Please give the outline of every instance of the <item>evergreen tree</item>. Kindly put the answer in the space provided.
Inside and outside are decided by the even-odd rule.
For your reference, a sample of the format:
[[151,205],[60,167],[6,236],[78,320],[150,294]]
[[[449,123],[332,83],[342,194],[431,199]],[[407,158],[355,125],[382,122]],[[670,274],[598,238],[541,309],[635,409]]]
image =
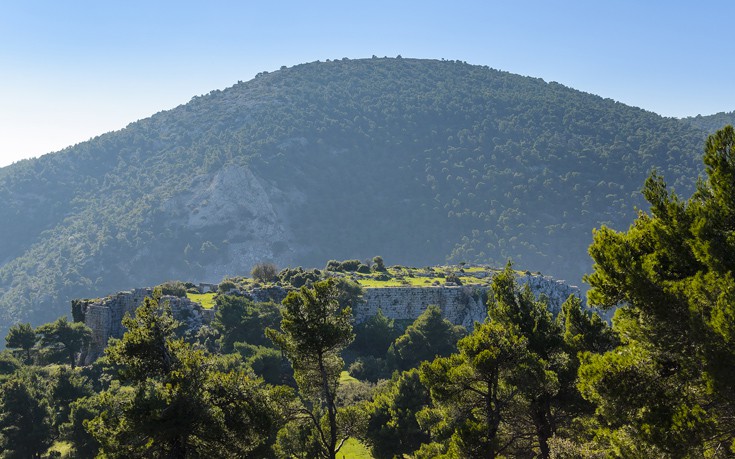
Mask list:
[[13,378],[0,387],[0,456],[4,459],[16,458],[20,459],[31,458],[38,458],[51,445],[51,422],[48,406],[36,387],[31,382],[18,378]]
[[[346,297],[333,279],[313,283],[313,288],[302,287],[299,291],[290,292],[283,302],[284,308],[281,326],[282,332],[267,328],[266,334],[286,355],[292,364],[299,391],[304,403],[300,411],[306,418],[298,418],[279,434],[283,451],[289,454],[294,448],[287,448],[285,444],[298,445],[295,449],[312,453],[327,459],[334,459],[345,441],[354,434],[355,419],[351,416],[340,416],[337,398],[337,388],[344,363],[339,353],[355,339],[352,330],[352,313],[350,307],[341,307],[340,299]],[[308,429],[303,423],[308,423]]]
[[83,323],[79,322],[69,323],[66,317],[64,316],[51,323],[49,323],[39,326],[36,330],[36,334],[38,335],[41,347],[47,349],[47,357],[49,357],[54,361],[61,361],[66,360],[74,369],[77,355],[90,343],[92,330]]
[[366,442],[370,445],[372,455],[377,459],[391,459],[396,456],[401,457],[405,454],[409,454],[418,449],[422,443],[427,443],[430,439],[429,433],[418,424],[416,414],[430,404],[430,399],[428,391],[421,382],[418,369],[413,369],[400,374],[396,373],[390,383],[376,394],[368,409],[370,418],[366,433]]
[[432,363],[424,362],[421,366],[421,380],[430,391],[435,408],[428,409],[421,413],[420,420],[423,426],[432,428],[432,439],[442,442],[443,446],[435,445],[432,450],[438,449],[445,453],[451,453],[447,457],[480,458],[495,458],[518,446],[521,436],[517,437],[512,426],[520,416],[519,404],[521,400],[519,396],[521,377],[529,363],[529,356],[526,339],[520,335],[515,327],[502,325],[496,322],[477,324],[473,333],[458,342],[458,353],[435,359]]
[[463,326],[454,325],[442,316],[441,310],[435,305],[429,305],[426,309],[406,330],[403,335],[397,338],[388,351],[388,360],[397,369],[405,371],[417,367],[422,361],[430,361],[439,356],[447,356],[456,351],[457,342],[466,332]]
[[30,323],[22,323],[10,327],[5,339],[7,347],[13,349],[20,349],[25,352],[25,363],[28,364],[32,363],[31,351],[36,343],[37,336]]
[[612,352],[587,355],[580,371],[580,387],[585,397],[597,404],[598,424],[595,440],[604,450],[631,456],[647,451],[664,456],[722,457],[735,454],[735,359],[735,278],[735,130],[729,125],[707,139],[704,156],[707,177],[697,183],[696,193],[687,201],[667,190],[664,179],[652,173],[642,192],[650,204],[650,214],[641,213],[627,232],[620,232],[604,227],[596,231],[590,253],[594,261],[594,272],[586,278],[592,287],[587,296],[592,304],[607,308],[617,308],[612,325],[622,344]]
[[122,339],[113,341],[105,352],[117,379],[111,387],[100,394],[100,404],[103,408],[97,416],[87,424],[106,457],[155,457],[164,458],[217,457],[269,457],[269,445],[276,431],[274,399],[261,386],[260,382],[239,371],[218,372],[216,360],[173,336],[178,324],[173,318],[169,306],[159,306],[160,291],[156,291],[153,298],[146,298],[133,317],[128,316],[122,321],[128,330]]
[[232,295],[218,295],[217,300],[217,311],[212,325],[220,334],[220,343],[221,351],[225,353],[233,352],[235,342],[246,342],[253,345],[263,345],[270,344],[264,334],[265,328],[276,326],[280,320],[280,310],[277,304],[271,302],[263,303],[255,303],[251,300],[242,296]]

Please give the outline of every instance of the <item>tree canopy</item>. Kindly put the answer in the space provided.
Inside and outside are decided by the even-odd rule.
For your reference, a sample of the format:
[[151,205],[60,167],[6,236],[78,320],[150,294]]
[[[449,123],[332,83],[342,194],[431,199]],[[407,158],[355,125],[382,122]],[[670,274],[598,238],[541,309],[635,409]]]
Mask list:
[[728,126],[707,138],[704,156],[707,177],[698,181],[695,193],[685,201],[668,189],[662,177],[653,173],[646,182],[643,192],[651,207],[650,213],[642,213],[625,233],[603,227],[596,231],[590,253],[594,261],[594,271],[587,278],[591,288],[587,297],[592,304],[617,309],[613,321],[614,329],[623,343],[613,351],[602,354],[588,354],[580,371],[580,388],[586,398],[596,404],[599,424],[595,441],[625,455],[635,455],[645,451],[676,457],[722,457],[735,453],[735,427],[733,415],[735,404],[735,352],[732,344],[735,337],[735,281],[733,277],[735,252],[735,130]]

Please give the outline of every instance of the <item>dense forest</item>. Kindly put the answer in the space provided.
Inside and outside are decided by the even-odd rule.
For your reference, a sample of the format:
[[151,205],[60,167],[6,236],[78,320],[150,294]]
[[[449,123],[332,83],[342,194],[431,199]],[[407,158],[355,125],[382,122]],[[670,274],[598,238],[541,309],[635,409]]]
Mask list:
[[[184,284],[167,283],[122,321],[128,330],[121,339],[111,339],[104,356],[91,365],[78,367],[76,358],[89,340],[90,330],[81,322],[70,323],[64,317],[35,328],[26,323],[13,326],[5,338],[8,349],[0,353],[0,457],[195,458],[199,457],[336,459],[340,457],[437,459],[498,458],[726,458],[735,454],[735,283],[735,128],[728,126],[707,138],[704,156],[706,178],[697,181],[691,198],[682,198],[670,190],[663,176],[651,173],[642,187],[651,212],[641,212],[625,232],[599,226],[588,250],[594,265],[588,277],[590,304],[615,313],[610,324],[571,295],[554,317],[545,301],[517,283],[511,264],[492,279],[486,318],[468,330],[444,320],[439,307],[429,306],[412,324],[400,325],[379,313],[356,325],[351,312],[361,297],[360,287],[343,278],[305,279],[303,287],[288,294],[281,304],[255,302],[221,291],[213,324],[183,335],[162,295],[164,289],[182,289]],[[263,264],[252,271],[256,278],[306,276],[304,269],[277,271]],[[335,270],[360,265],[359,260],[329,263]],[[379,272],[385,268],[381,257],[365,269]]]
[[188,103],[58,152],[0,169],[0,283],[0,332],[23,320],[36,325],[68,312],[71,298],[98,296],[142,285],[155,285],[169,279],[217,282],[226,276],[246,272],[258,262],[269,260],[281,266],[322,266],[330,258],[363,260],[377,253],[388,254],[398,263],[415,266],[476,261],[502,267],[509,258],[520,268],[538,271],[578,284],[591,265],[586,255],[593,228],[604,224],[622,230],[634,220],[637,208],[647,209],[639,188],[651,170],[656,169],[684,196],[690,195],[701,168],[697,160],[706,131],[685,120],[667,118],[554,83],[460,62],[405,59],[399,57],[317,62],[260,74],[255,79],[195,98]]

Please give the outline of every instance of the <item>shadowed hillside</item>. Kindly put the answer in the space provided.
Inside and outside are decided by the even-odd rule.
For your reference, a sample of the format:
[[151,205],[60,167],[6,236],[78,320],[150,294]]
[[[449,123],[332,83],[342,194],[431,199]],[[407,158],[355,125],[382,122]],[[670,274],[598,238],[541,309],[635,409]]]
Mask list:
[[684,121],[668,118],[552,83],[458,62],[377,58],[310,63],[259,75],[254,80],[195,98],[188,103],[62,151],[0,169],[0,261],[0,329],[17,320],[47,321],[68,311],[71,297],[91,297],[135,286],[151,285],[170,278],[218,282],[223,276],[246,273],[258,261],[271,260],[280,265],[323,266],[328,259],[366,258],[379,254],[396,263],[421,266],[443,262],[479,262],[502,266],[509,257],[518,266],[577,283],[591,265],[585,250],[591,241],[591,229],[605,224],[624,230],[635,216],[634,205],[645,206],[638,189],[653,167],[685,197],[699,172],[703,132]]

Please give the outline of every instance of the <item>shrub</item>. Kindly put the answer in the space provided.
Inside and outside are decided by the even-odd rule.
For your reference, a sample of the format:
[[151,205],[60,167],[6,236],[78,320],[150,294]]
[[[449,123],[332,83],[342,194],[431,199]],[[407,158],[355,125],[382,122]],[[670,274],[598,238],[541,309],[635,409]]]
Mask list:
[[373,270],[379,272],[384,272],[387,270],[385,266],[383,258],[380,256],[375,256],[372,261],[374,263],[372,267]]
[[460,279],[456,274],[452,273],[451,273],[446,276],[445,281],[447,283],[453,283],[457,285],[462,285],[462,283]]
[[296,288],[298,288],[311,282],[315,282],[321,279],[321,273],[318,269],[306,271],[301,267],[295,268],[286,268],[278,274],[278,278],[282,283],[291,285]]
[[218,292],[221,293],[225,293],[229,292],[229,291],[237,288],[237,286],[234,281],[233,281],[229,279],[225,279],[219,284],[218,288]]
[[354,259],[352,260],[347,260],[343,261],[340,265],[340,270],[344,272],[353,272],[358,271],[359,267],[363,264],[358,260]]
[[184,283],[180,281],[167,281],[159,286],[161,289],[163,295],[168,295],[178,297],[186,297],[187,290]]
[[276,265],[272,263],[268,262],[262,262],[255,265],[252,270],[251,274],[254,279],[264,283],[271,282],[277,279],[278,271]]

